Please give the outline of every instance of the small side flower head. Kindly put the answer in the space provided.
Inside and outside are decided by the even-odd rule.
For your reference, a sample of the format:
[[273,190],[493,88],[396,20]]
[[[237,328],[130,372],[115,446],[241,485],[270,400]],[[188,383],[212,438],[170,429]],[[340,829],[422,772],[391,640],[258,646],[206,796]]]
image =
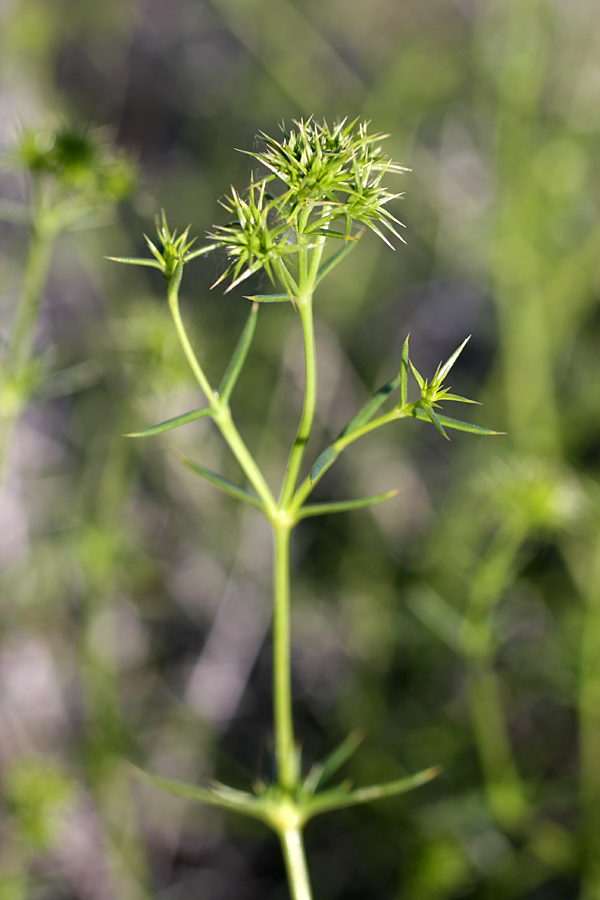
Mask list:
[[444,381],[470,338],[467,338],[454,352],[444,364],[440,363],[431,381],[422,377],[409,359],[409,363],[420,390],[420,397],[416,405],[425,412],[429,419],[443,437],[449,439],[444,427],[435,412],[435,408],[440,408],[440,403],[444,401],[451,401],[475,404],[477,402],[449,392],[450,388],[444,386]]
[[270,197],[266,192],[266,181],[251,184],[246,199],[232,187],[230,196],[220,204],[235,217],[231,223],[218,227],[209,236],[225,249],[231,261],[228,267],[212,287],[231,276],[231,281],[226,293],[260,269],[264,269],[272,282],[274,278],[273,269],[288,255],[297,252],[297,245],[292,240],[293,234],[288,223],[282,215],[283,200]]
[[159,248],[148,236],[144,235],[145,240],[154,258],[124,258],[106,257],[111,261],[159,269],[168,281],[172,278],[179,264],[184,264],[195,258],[212,250],[217,245],[209,245],[195,250],[191,249],[197,238],[188,239],[190,227],[189,225],[182,234],[178,235],[176,229],[172,231],[169,227],[163,210],[160,217],[156,216],[156,225]]

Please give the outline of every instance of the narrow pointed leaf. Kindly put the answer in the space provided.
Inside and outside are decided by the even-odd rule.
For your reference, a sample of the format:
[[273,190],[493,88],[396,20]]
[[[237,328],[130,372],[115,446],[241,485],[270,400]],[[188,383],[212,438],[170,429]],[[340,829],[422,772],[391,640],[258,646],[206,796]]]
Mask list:
[[383,404],[389,395],[400,384],[400,373],[392,379],[371,396],[371,397],[358,413],[354,416],[338,437],[344,437],[366,424],[375,414]]
[[414,376],[421,390],[425,386],[425,381],[420,374],[416,369],[412,362],[409,359],[409,363]]
[[320,793],[313,797],[307,805],[307,819],[321,813],[400,795],[423,785],[435,778],[441,771],[440,767],[432,767],[416,774],[384,784],[370,786],[353,790],[336,789]]
[[182,456],[178,456],[179,460],[191,471],[201,476],[215,487],[219,489],[238,500],[245,502],[253,506],[262,511],[263,506],[259,498],[255,495],[236,485],[219,475]]
[[247,296],[244,298],[257,303],[269,303],[290,302],[290,296],[287,294],[272,294],[270,295],[257,295]]
[[108,260],[126,264],[142,266],[152,267],[163,271],[163,266],[156,260],[145,258],[126,258],[104,257]]
[[227,401],[231,395],[247,356],[253,339],[256,328],[258,308],[259,309],[258,303],[253,303],[247,320],[241,335],[220,385],[219,389],[219,393],[222,399]]
[[351,239],[349,239],[344,247],[343,247],[327,259],[319,268],[316,281],[317,284],[340,262],[346,257],[357,244],[357,243],[360,238],[360,234]]
[[[479,426],[464,422],[445,416],[440,415],[436,417],[441,425],[445,428],[449,428],[484,436],[499,435],[505,434],[505,432],[495,431]],[[430,417],[422,408],[417,408],[412,411],[411,416],[422,421],[431,421]]]
[[185,254],[185,262],[188,262],[200,256],[208,253],[222,246],[218,243],[212,243]]
[[401,364],[399,376],[400,392],[400,400],[399,404],[400,408],[404,408],[407,403],[408,379],[409,353],[409,334],[405,340],[402,351],[401,360]]
[[330,237],[336,239],[342,240],[346,242],[350,239],[342,232],[332,230],[325,228],[321,228],[317,227],[313,229],[310,229],[307,233],[311,236],[317,236]]
[[424,405],[421,407],[426,416],[434,425],[438,431],[445,439],[450,440],[443,427],[438,416],[436,414],[433,409],[430,405]]
[[[347,436],[368,422],[375,414],[383,404],[391,392],[398,386],[401,375],[397,375],[373,394],[367,402],[351,420],[336,439]],[[317,477],[332,465],[340,452],[333,445],[329,445],[320,455],[313,466],[310,475],[311,482],[315,481]]]
[[303,507],[300,511],[298,515],[300,519],[320,515],[339,512],[345,512],[363,508],[378,504],[386,501],[396,496],[401,492],[398,488],[393,490],[363,498],[352,500],[319,504],[310,504]]
[[446,362],[441,368],[437,374],[437,378],[441,384],[442,383],[464,348],[471,336],[468,336]]
[[147,235],[143,235],[149,248],[152,253],[161,266],[164,264],[164,259],[161,253]]
[[153,436],[162,433],[203,418],[211,416],[213,411],[210,407],[204,407],[170,419],[141,431],[124,434],[123,437],[132,438],[140,438]]
[[455,395],[450,393],[444,393],[443,400],[450,400],[452,401],[469,403],[470,404],[481,405],[479,402],[468,398],[465,398],[459,395]]
[[329,445],[318,457],[311,470],[310,479],[312,484],[320,474],[330,467],[337,458],[339,454],[339,451],[335,449],[333,445]]
[[313,794],[323,785],[350,759],[362,742],[363,736],[358,732],[351,732],[331,753],[320,762],[313,765],[303,785],[305,792]]
[[248,793],[231,788],[216,782],[208,781],[203,785],[195,785],[164,777],[151,774],[132,766],[132,770],[136,777],[163,791],[182,798],[237,812],[258,818],[263,818],[263,806],[260,799]]

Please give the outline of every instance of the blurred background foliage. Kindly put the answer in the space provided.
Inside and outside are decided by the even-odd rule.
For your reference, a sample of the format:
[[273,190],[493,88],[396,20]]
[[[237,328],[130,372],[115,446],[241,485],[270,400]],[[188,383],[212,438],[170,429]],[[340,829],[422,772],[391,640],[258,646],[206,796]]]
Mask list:
[[[139,162],[139,184],[131,199],[93,227],[57,238],[39,315],[34,352],[42,372],[10,441],[0,509],[2,622],[0,652],[1,899],[102,900],[286,898],[276,839],[256,827],[131,783],[126,760],[187,780],[215,775],[245,786],[269,767],[269,537],[255,513],[240,510],[179,466],[168,450],[177,448],[235,480],[238,475],[207,421],[137,444],[120,436],[197,406],[199,399],[171,328],[159,273],[113,266],[104,256],[142,255],[154,215],[164,206],[171,224],[202,236],[224,217],[217,200],[248,181],[249,159],[233,148],[254,149],[258,130],[276,135],[279,122],[301,117],[366,117],[375,131],[390,132],[385,151],[414,171],[402,179],[407,242],[394,253],[368,235],[317,297],[320,394],[312,458],[374,389],[395,373],[407,331],[418,370],[431,374],[469,332],[473,336],[454,371],[453,390],[484,402],[474,420],[508,433],[487,441],[458,433],[449,445],[427,424],[403,422],[352,448],[318,487],[322,499],[402,487],[400,497],[375,510],[305,522],[295,538],[294,637],[297,730],[307,766],[354,728],[366,736],[346,774],[361,784],[442,763],[442,777],[406,797],[327,817],[307,829],[316,898],[598,900],[600,893],[600,463],[599,267],[600,31],[595,0],[131,0],[1,0],[0,5],[0,141],[6,154],[0,186],[0,327],[8,335],[30,237],[10,212],[29,199],[26,176],[11,167],[9,151],[22,127],[45,128],[49,121],[96,129]],[[243,433],[276,477],[299,416],[302,361],[298,320],[284,304],[261,310],[255,347],[233,404]],[[208,292],[226,261],[207,256],[187,268],[183,306],[209,372],[222,370],[248,311],[240,293]]]

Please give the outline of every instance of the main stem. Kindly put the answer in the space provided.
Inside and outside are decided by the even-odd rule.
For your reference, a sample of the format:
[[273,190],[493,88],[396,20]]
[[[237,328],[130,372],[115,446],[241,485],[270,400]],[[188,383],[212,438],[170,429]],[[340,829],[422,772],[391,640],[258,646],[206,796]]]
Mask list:
[[290,584],[289,551],[291,528],[288,524],[273,524],[274,542],[273,615],[273,710],[278,783],[284,792],[292,794],[297,784],[297,769],[295,755],[292,708],[291,680],[290,621]]
[[302,830],[298,827],[286,829],[280,832],[280,841],[285,862],[288,881],[292,900],[312,900],[312,895],[302,837]]

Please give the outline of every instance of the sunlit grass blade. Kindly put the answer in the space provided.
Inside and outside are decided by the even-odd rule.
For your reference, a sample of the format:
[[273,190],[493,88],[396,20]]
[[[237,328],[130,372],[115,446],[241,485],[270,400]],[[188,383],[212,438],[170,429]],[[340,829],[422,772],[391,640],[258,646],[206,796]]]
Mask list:
[[179,461],[193,472],[206,480],[215,487],[226,493],[230,496],[236,499],[249,504],[262,511],[263,511],[263,505],[259,497],[232,483],[221,476],[209,470],[187,458],[177,454]]
[[228,401],[234,388],[247,356],[255,333],[257,321],[257,315],[259,307],[258,303],[254,302],[252,306],[247,320],[237,345],[219,387],[219,394],[223,401]]
[[353,500],[315,504],[310,504],[304,507],[300,510],[298,515],[299,519],[332,513],[342,512],[346,512],[371,506],[384,502],[396,496],[401,492],[398,488],[387,492]]
[[363,735],[356,731],[350,733],[336,748],[321,761],[314,764],[306,778],[303,786],[306,793],[313,794],[323,785],[327,783],[335,774],[352,756],[363,741]]
[[263,807],[260,799],[246,792],[228,787],[217,782],[210,781],[203,785],[195,785],[145,772],[135,766],[131,766],[131,770],[135,777],[150,784],[158,789],[191,801],[198,802],[262,819],[264,814]]
[[266,295],[257,295],[247,296],[244,298],[256,303],[269,303],[290,302],[290,295],[286,294],[268,294]]
[[360,804],[397,796],[417,788],[429,782],[440,773],[442,767],[436,766],[427,769],[413,775],[383,784],[369,786],[352,790],[344,790],[343,787],[323,792],[312,797],[307,804],[307,819],[325,812],[349,807]]
[[163,266],[156,260],[148,258],[119,258],[107,256],[105,259],[121,263],[140,266],[145,266],[163,270]]
[[[506,432],[495,431],[475,425],[457,420],[446,416],[434,414],[442,427],[471,433],[484,436],[502,435]],[[424,410],[420,408],[416,408],[409,415],[422,421],[431,421],[431,416]]]
[[400,395],[399,405],[401,409],[407,405],[408,380],[409,352],[409,335],[407,335],[402,350],[400,371],[399,375]]
[[213,415],[213,410],[209,407],[204,407],[170,419],[141,431],[124,434],[123,437],[132,438],[139,438],[150,437],[176,428],[189,423]]

